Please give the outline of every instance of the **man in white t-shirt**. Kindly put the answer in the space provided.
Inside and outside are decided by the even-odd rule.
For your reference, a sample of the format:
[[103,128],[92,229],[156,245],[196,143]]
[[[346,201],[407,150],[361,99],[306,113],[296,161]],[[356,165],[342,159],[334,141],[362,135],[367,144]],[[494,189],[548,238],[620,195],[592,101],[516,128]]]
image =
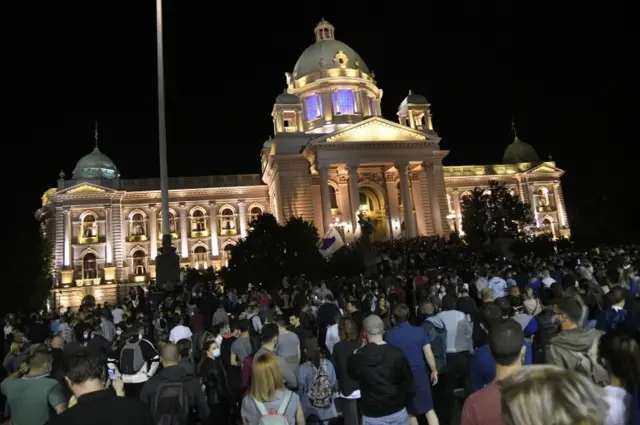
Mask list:
[[111,312],[113,319],[113,324],[116,325],[123,321],[124,312],[120,305],[119,305],[115,308],[111,311]]
[[543,271],[542,269],[542,277],[541,282],[546,286],[544,287],[549,287],[554,283],[557,281],[551,277],[550,278],[550,273],[548,269],[544,269]]
[[183,339],[191,339],[192,335],[192,332],[189,327],[183,325],[183,319],[180,319],[180,323],[170,330],[169,341],[174,344]]

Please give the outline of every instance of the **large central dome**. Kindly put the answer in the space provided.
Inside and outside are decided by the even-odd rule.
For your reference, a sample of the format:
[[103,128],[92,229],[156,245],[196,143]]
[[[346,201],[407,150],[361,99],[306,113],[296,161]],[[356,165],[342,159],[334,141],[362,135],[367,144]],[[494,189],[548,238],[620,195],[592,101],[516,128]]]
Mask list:
[[358,53],[346,44],[334,39],[334,27],[323,19],[315,28],[316,42],[305,50],[300,57],[295,65],[293,75],[295,79],[320,71],[335,68],[342,68],[357,69],[369,74],[369,70],[365,63]]
[[100,151],[96,145],[94,150],[79,160],[73,172],[73,179],[113,179],[119,177],[118,169],[111,159]]

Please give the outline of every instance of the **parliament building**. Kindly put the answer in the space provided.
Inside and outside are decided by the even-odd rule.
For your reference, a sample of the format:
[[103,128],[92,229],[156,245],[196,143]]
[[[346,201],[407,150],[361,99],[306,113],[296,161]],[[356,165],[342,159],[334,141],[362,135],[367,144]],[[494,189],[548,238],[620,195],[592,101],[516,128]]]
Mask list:
[[[490,179],[505,183],[522,201],[530,203],[538,232],[547,232],[555,237],[570,235],[560,179],[564,172],[553,161],[542,161],[531,145],[517,138],[506,147],[501,164],[443,166],[448,151],[440,149],[440,139],[433,128],[430,104],[424,96],[410,92],[398,107],[396,122],[381,117],[382,91],[364,60],[351,47],[335,39],[334,26],[323,20],[315,27],[315,42],[302,53],[291,73],[286,74],[287,89],[276,97],[272,111],[274,135],[262,144],[260,174],[169,178],[170,231],[183,265],[201,269],[224,266],[229,258],[229,249],[249,233],[251,221],[266,211],[282,222],[295,215],[314,223],[322,234],[335,226],[348,244],[358,237],[357,214],[362,211],[374,223],[374,238],[379,240],[426,235],[447,235],[452,231],[462,232],[461,200],[475,188],[487,187]],[[99,302],[114,301],[132,287],[156,278],[154,261],[162,240],[160,179],[131,179],[121,176],[115,163],[97,148],[97,139],[95,149],[79,160],[69,179],[62,172],[56,186],[45,193],[37,217],[53,249],[54,277],[52,300],[56,307],[77,307],[88,294]]]

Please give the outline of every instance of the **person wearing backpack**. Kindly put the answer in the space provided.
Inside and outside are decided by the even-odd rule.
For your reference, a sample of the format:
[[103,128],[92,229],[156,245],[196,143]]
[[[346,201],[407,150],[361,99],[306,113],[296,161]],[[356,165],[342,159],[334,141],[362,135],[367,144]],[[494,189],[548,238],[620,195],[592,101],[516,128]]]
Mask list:
[[438,382],[433,388],[433,394],[434,408],[436,414],[443,424],[448,424],[453,410],[453,393],[455,386],[455,376],[447,370],[447,358],[446,354],[447,344],[447,333],[445,324],[443,320],[436,316],[436,309],[432,302],[428,301],[423,301],[420,305],[419,310],[424,320],[419,326],[424,329],[430,342],[432,352],[435,359],[438,376]]
[[[143,384],[149,380],[155,373],[159,366],[160,357],[153,344],[143,338],[144,330],[140,325],[134,325],[127,332],[130,336],[126,339],[124,344],[116,357],[120,372],[121,372],[127,395],[135,398],[139,397]],[[116,359],[109,359],[107,363],[116,363]]]
[[305,341],[305,352],[307,361],[300,366],[298,380],[298,393],[302,404],[302,408],[306,418],[313,417],[318,421],[324,421],[338,416],[335,405],[333,400],[334,390],[337,386],[336,373],[332,362],[327,359],[321,358],[317,341],[313,338],[310,338]]
[[162,347],[160,358],[163,368],[160,372],[148,380],[143,386],[140,395],[140,399],[149,405],[152,416],[156,425],[193,425],[199,422],[206,423],[210,415],[209,407],[199,379],[189,374],[178,365],[180,357],[176,344],[169,343]]
[[270,352],[257,353],[253,366],[250,391],[242,400],[241,409],[241,415],[244,425],[306,425],[299,395],[285,388],[280,363],[274,354]]
[[597,356],[599,339],[604,332],[594,329],[585,329],[578,326],[582,315],[582,306],[577,300],[569,298],[561,298],[554,306],[554,320],[558,324],[560,331],[557,335],[550,339],[546,351],[546,362],[567,369],[576,371],[585,375],[594,383],[600,386],[605,386],[608,382],[608,373],[599,362]]

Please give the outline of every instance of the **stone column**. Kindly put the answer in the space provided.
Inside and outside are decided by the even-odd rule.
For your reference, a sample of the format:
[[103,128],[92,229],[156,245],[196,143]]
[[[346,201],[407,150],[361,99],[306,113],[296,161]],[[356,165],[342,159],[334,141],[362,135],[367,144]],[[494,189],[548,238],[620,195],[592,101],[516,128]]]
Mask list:
[[72,227],[71,218],[70,207],[64,207],[63,213],[64,215],[64,249],[63,264],[65,268],[70,268],[72,264],[71,251],[72,237],[73,231]]
[[437,183],[435,173],[434,164],[425,161],[425,167],[427,175],[428,185],[428,190],[431,208],[432,220],[434,233],[439,236],[443,236],[442,218],[441,214],[440,205],[437,192]]
[[104,205],[105,213],[105,241],[106,265],[112,265],[113,261],[113,248],[112,225],[112,216],[111,205]]
[[71,218],[70,207],[64,207],[63,211],[64,219],[63,221],[64,225],[64,233],[63,256],[63,268],[61,271],[61,283],[64,285],[71,285],[73,282],[73,275],[74,273],[72,263],[73,265],[72,252],[72,238],[73,230],[71,226]]
[[188,226],[186,210],[186,204],[180,204],[180,234],[181,242],[180,255],[183,259],[189,257],[188,244]]
[[349,193],[351,209],[351,213],[350,217],[352,222],[352,233],[354,237],[359,233],[358,221],[359,201],[358,178],[358,164],[348,164],[349,178]]
[[408,176],[408,165],[406,162],[402,162],[395,165],[398,170],[400,178],[400,182],[401,194],[403,202],[405,228],[406,238],[412,238],[416,236],[416,234],[414,218],[412,201]]
[[556,207],[558,218],[558,222],[561,228],[562,227],[566,226],[564,207],[560,193],[560,183],[558,182],[553,183],[555,203],[556,203]]
[[241,236],[242,238],[246,238],[247,236],[247,224],[246,209],[246,205],[244,200],[239,200],[238,203],[239,216],[240,224],[239,224]]
[[320,188],[322,215],[322,221],[325,235],[329,230],[331,225],[331,207],[330,190],[328,182],[328,166],[323,165],[319,167]]
[[540,226],[537,210],[537,202],[535,196],[535,191],[534,186],[532,183],[528,183],[528,187],[530,203],[533,216],[536,227],[539,228]]
[[411,110],[407,110],[408,115],[409,119],[409,124],[410,128],[415,129],[415,119],[412,111]]
[[209,228],[211,240],[211,256],[218,256],[219,254],[218,234],[217,217],[217,205],[215,201],[209,201]]
[[456,228],[457,232],[461,235],[465,232],[462,231],[462,217],[461,212],[460,193],[458,189],[454,189],[452,192],[453,196],[454,212],[455,210],[456,218]]
[[104,205],[106,219],[105,222],[105,244],[106,262],[104,266],[104,280],[107,282],[114,282],[116,279],[116,269],[113,258],[113,214],[111,205]]
[[155,260],[158,254],[158,238],[157,229],[158,231],[157,222],[157,209],[156,205],[150,205],[149,208],[150,213],[149,220],[149,228],[150,248],[151,260],[155,262]]

